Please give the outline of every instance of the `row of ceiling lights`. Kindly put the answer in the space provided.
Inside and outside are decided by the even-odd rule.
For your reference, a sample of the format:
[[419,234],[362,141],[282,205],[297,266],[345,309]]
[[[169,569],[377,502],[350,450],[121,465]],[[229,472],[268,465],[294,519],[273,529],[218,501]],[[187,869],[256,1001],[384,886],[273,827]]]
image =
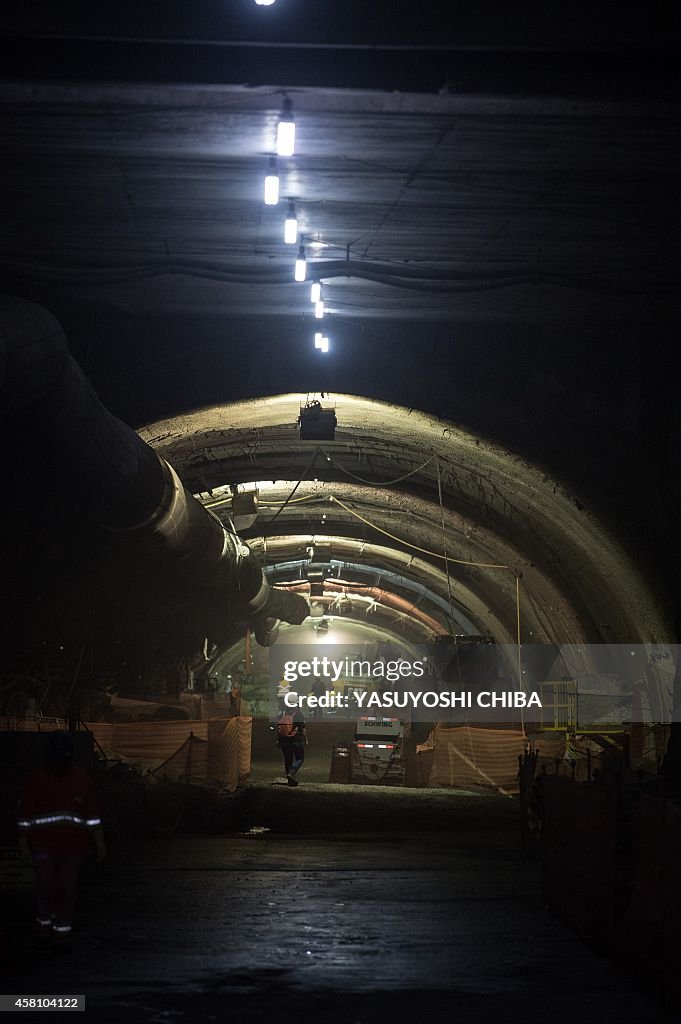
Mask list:
[[[276,154],[269,157],[264,186],[264,203],[269,206],[278,206],[280,196],[277,157],[290,157],[294,155],[296,129],[291,100],[285,97],[277,127],[276,140]],[[298,252],[294,268],[294,281],[305,282],[307,275],[307,263],[304,244],[299,242],[298,223],[294,201],[289,198],[287,214],[284,223],[284,243],[291,245],[298,244]],[[316,280],[312,282],[310,298],[314,308],[314,316],[318,321],[324,318],[324,305],[321,282]],[[325,353],[329,351],[329,339],[320,331],[316,331],[314,338],[315,348]]]

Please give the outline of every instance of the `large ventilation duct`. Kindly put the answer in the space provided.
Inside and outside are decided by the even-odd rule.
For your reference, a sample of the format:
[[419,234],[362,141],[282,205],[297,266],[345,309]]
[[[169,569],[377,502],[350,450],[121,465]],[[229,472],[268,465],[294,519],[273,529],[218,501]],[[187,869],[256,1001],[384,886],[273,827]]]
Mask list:
[[257,641],[268,645],[275,641],[278,619],[299,625],[309,613],[307,603],[302,596],[271,589],[248,546],[235,534],[230,532],[188,492],[171,466],[161,458],[132,429],[109,413],[68,351],[63,331],[54,317],[40,306],[9,296],[0,296],[0,416],[30,412],[41,424],[41,445],[49,444],[55,457],[77,486],[85,512],[102,528],[134,538],[152,553],[174,560],[180,570],[197,575],[203,584],[216,590],[225,604],[225,613],[252,621]]

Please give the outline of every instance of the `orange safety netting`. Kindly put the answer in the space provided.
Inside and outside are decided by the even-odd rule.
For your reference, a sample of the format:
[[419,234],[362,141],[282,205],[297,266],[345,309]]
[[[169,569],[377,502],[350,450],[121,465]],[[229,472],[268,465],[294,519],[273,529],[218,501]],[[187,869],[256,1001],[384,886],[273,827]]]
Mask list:
[[213,719],[208,722],[208,773],[210,778],[225,780],[223,787],[233,791],[239,782],[245,780],[250,773],[251,751],[251,735],[252,719],[240,717],[223,720]]
[[93,723],[83,723],[85,728],[91,731],[98,745],[105,751],[127,758],[135,758],[141,761],[158,762],[167,760],[184,744],[191,734],[202,740],[207,740],[207,722],[185,721],[153,721],[122,723],[97,722]]
[[124,723],[84,723],[84,727],[91,731],[97,744],[107,756],[120,757],[138,761],[147,772],[171,782],[182,780],[194,784],[215,786],[233,792],[237,786],[250,772],[250,742],[252,721],[249,717],[201,721],[155,721]]
[[433,760],[428,785],[464,788],[473,787],[492,788],[509,795],[518,793],[518,759],[523,753],[527,745],[527,739],[521,731],[499,730],[469,727],[449,727],[438,723],[433,732]]
[[[147,810],[155,835],[171,835],[177,830],[185,810],[187,785],[202,781],[205,777],[205,767],[207,759],[207,741],[190,734],[181,747],[164,762],[144,777]],[[197,772],[197,778],[192,778],[192,772]]]

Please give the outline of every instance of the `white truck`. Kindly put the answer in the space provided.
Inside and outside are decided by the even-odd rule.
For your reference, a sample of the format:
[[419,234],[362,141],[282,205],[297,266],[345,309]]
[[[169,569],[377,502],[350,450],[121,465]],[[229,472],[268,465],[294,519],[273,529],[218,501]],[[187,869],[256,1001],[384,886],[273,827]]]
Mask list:
[[381,716],[367,716],[358,719],[351,749],[351,779],[352,783],[404,785],[404,727],[400,719]]

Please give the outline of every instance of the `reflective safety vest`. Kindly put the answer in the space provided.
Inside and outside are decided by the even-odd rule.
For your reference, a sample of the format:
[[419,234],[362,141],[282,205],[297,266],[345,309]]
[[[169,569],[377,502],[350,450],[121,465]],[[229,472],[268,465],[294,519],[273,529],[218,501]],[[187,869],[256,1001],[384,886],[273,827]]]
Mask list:
[[278,721],[277,730],[279,738],[285,738],[289,739],[295,737],[298,731],[294,723],[293,714],[282,714]]
[[21,793],[17,826],[19,833],[27,836],[31,849],[64,854],[83,854],[92,847],[91,832],[101,825],[94,785],[89,775],[77,765],[71,765],[64,775],[58,775],[43,768],[35,769],[29,777]]

